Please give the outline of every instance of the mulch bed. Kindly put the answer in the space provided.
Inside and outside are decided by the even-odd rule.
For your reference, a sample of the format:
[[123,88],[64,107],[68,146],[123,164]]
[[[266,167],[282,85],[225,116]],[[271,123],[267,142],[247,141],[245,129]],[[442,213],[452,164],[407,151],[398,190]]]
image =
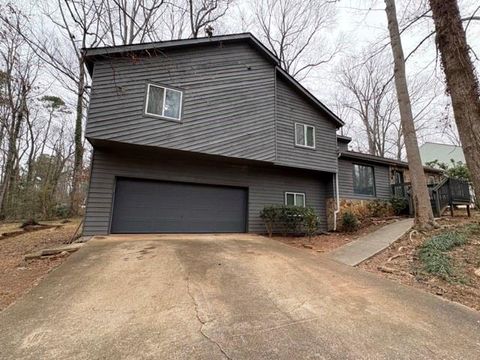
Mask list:
[[[69,242],[77,228],[79,224],[79,219],[66,224],[47,224],[40,228],[36,225],[20,233],[10,236],[0,238],[0,312],[33,287],[51,270],[62,263],[66,258],[65,254],[58,256],[53,256],[35,260],[23,260],[26,254],[63,244]],[[0,230],[9,229],[8,233],[17,232],[11,224],[1,224]]]
[[349,233],[335,232],[328,233],[316,236],[310,239],[307,237],[281,236],[273,236],[272,239],[280,241],[288,245],[300,248],[303,248],[320,253],[331,251],[376,230],[385,225],[395,221],[399,218],[393,217],[386,219],[379,219],[371,218],[362,222],[362,228],[354,232]]

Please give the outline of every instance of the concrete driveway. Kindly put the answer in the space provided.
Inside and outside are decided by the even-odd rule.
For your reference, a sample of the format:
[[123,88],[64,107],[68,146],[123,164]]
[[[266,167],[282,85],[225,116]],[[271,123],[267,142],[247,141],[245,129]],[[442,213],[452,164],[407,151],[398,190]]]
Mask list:
[[219,236],[138,236],[112,237],[91,241],[26,296],[0,314],[0,358],[5,359],[252,359],[396,359],[405,358],[480,359],[480,314],[464,307],[340,264],[321,256],[287,246],[262,237],[242,235]]

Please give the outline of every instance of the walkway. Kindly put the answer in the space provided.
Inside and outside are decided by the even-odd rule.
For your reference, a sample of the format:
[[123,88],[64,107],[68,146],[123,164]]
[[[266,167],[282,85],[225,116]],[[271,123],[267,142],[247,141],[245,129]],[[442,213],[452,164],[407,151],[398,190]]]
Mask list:
[[350,266],[355,266],[368,259],[386,248],[405,234],[413,225],[413,219],[405,219],[385,226],[369,234],[363,236],[358,239],[347,244],[327,254],[332,259]]

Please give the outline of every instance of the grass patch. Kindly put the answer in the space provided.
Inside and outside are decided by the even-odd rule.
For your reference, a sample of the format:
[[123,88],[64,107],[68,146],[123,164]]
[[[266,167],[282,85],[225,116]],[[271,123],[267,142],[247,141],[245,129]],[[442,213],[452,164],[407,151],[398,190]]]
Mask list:
[[470,236],[480,232],[480,224],[469,224],[453,231],[449,231],[432,237],[426,241],[424,243],[420,248],[418,253],[422,266],[422,270],[428,273],[439,277],[448,281],[453,281],[457,279],[461,282],[461,275],[460,277],[452,263],[452,258],[446,253],[453,248],[467,244]]

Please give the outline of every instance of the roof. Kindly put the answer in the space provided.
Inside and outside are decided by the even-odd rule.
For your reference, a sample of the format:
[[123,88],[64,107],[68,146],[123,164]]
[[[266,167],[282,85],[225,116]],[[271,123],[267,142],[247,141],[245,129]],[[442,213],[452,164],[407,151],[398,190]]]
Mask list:
[[437,160],[438,162],[449,164],[452,159],[456,162],[466,163],[465,158],[462,147],[454,145],[447,144],[435,143],[428,142],[419,147],[422,161],[425,165],[428,162]]
[[276,69],[278,74],[290,84],[296,90],[307,99],[315,106],[323,112],[340,127],[345,124],[341,119],[289,74],[281,68],[280,60],[265,46],[254,36],[250,33],[240,33],[236,34],[224,35],[191,39],[185,39],[155,42],[127,45],[112,46],[83,49],[87,68],[91,76],[92,74],[95,61],[109,57],[121,56],[132,53],[145,53],[151,55],[163,50],[167,49],[199,46],[213,44],[244,42],[248,43],[273,65]]
[[[392,159],[387,158],[374,155],[357,152],[351,151],[344,151],[339,153],[339,157],[344,158],[359,160],[383,165],[396,166],[401,167],[408,168],[408,162]],[[424,169],[430,171],[430,172],[443,173],[443,170],[430,167],[424,165]]]
[[337,135],[337,140],[342,142],[349,143],[351,142],[352,138],[350,137],[338,134]]

